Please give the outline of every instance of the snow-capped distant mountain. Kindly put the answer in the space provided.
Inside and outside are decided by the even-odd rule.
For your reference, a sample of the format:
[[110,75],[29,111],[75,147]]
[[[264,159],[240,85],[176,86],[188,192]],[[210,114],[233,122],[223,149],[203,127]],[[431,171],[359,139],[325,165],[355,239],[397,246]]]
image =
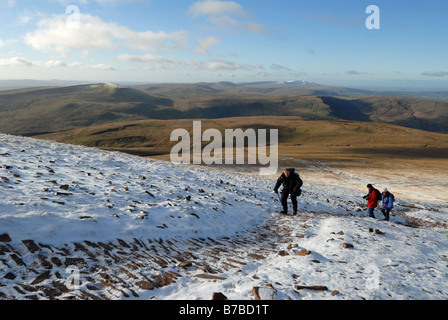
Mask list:
[[310,81],[298,80],[293,80],[291,81],[284,81],[280,83],[288,85],[307,86],[318,86],[318,84],[314,82]]
[[[231,168],[222,169],[179,165],[87,148],[0,134],[0,299],[210,299],[214,292],[220,292],[230,299],[325,299],[447,299],[447,207],[442,205],[398,199],[390,222],[374,219],[367,217],[360,200],[364,191],[357,192],[345,186],[334,187],[334,181],[326,175],[333,169],[320,165],[315,166],[316,172],[325,172],[320,179],[308,180],[306,174],[302,175],[305,182],[297,216],[279,216],[276,212],[280,206],[276,195],[271,192],[277,178],[236,172]],[[344,175],[347,184],[360,184],[355,176],[338,171],[336,175]],[[415,221],[411,227],[408,219]]]

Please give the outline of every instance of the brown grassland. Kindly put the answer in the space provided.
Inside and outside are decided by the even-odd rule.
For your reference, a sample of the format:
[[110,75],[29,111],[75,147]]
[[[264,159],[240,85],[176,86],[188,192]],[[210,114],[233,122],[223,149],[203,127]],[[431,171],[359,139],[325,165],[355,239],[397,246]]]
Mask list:
[[[279,169],[292,166],[297,168],[307,176],[308,181],[317,179],[326,175],[328,179],[334,178],[334,185],[341,183],[341,177],[333,170],[327,170],[326,166],[336,169],[349,170],[351,174],[361,177],[371,177],[372,182],[386,180],[393,186],[395,180],[397,184],[409,184],[421,187],[422,192],[444,194],[445,184],[448,179],[448,135],[407,128],[390,124],[366,122],[331,120],[309,120],[298,117],[245,117],[218,119],[202,119],[202,131],[211,128],[215,128],[221,131],[223,138],[225,129],[278,129],[279,137]],[[38,136],[42,138],[62,142],[97,147],[107,150],[120,151],[161,160],[170,160],[170,150],[178,141],[170,142],[170,134],[174,129],[183,128],[192,132],[193,119],[183,120],[151,120],[124,122],[100,125],[54,134]],[[364,183],[353,187],[358,189],[365,188]],[[441,201],[448,201],[448,194],[441,197]],[[325,165],[320,167],[316,171],[316,163]],[[210,142],[203,142],[204,147]]]

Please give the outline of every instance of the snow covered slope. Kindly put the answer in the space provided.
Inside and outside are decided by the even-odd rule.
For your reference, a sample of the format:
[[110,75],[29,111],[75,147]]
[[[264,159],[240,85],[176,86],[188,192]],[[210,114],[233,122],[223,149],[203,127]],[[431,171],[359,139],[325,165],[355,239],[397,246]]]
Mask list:
[[[280,209],[277,197],[272,191],[276,178],[194,166],[181,166],[123,154],[0,134],[0,299],[23,298],[43,299],[47,298],[168,299],[210,299],[213,292],[222,292],[230,299],[254,299],[253,291],[261,290],[264,298],[285,299],[448,299],[448,268],[447,207],[442,204],[428,203],[399,199],[390,222],[368,218],[362,204],[364,192],[342,187],[334,187],[332,180],[319,179],[319,185],[306,179],[299,205],[300,216],[279,217],[275,212]],[[67,285],[66,267],[79,266],[83,274],[80,285],[74,289]]]
[[105,241],[121,238],[126,240],[136,237],[156,239],[163,238],[216,237],[233,234],[237,231],[256,225],[266,218],[276,207],[268,193],[273,188],[267,182],[255,176],[223,174],[216,170],[208,170],[198,167],[180,166],[169,163],[152,161],[119,153],[110,153],[94,149],[1,135],[0,158],[0,213],[0,233],[8,233],[14,243],[29,238],[49,244],[58,244],[81,240]]

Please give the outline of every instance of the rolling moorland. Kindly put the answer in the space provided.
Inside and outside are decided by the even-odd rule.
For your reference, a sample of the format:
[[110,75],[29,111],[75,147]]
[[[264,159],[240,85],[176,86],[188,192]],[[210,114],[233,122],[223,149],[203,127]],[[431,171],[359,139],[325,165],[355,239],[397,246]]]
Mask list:
[[256,84],[241,86],[228,83],[213,83],[215,84],[155,85],[128,87],[111,84],[95,84],[10,90],[0,92],[0,128],[4,133],[34,136],[46,133],[53,133],[107,123],[127,121],[155,119],[165,120],[174,119],[213,119],[235,117],[262,116],[295,116],[313,120],[343,120],[386,123],[417,129],[442,133],[448,133],[448,102],[427,100],[407,97],[380,96],[370,95],[366,91],[330,88],[313,84]]
[[338,165],[358,165],[360,160],[377,162],[390,159],[410,160],[425,159],[424,167],[440,168],[441,162],[448,158],[448,102],[405,97],[380,96],[381,92],[323,86],[312,83],[302,82],[275,83],[269,82],[238,84],[227,82],[218,83],[170,84],[127,86],[105,83],[33,88],[0,91],[0,132],[28,136],[125,152],[162,159],[169,159],[169,153],[175,142],[169,142],[170,134],[176,128],[192,129],[192,119],[203,120],[202,129],[215,128],[223,132],[227,128],[279,129],[279,150],[281,166],[284,158],[290,158],[314,161],[330,161]]

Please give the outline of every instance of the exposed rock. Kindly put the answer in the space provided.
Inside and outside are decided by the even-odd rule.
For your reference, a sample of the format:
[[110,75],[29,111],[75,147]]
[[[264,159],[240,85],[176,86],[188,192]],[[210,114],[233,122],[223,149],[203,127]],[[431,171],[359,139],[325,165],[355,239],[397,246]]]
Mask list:
[[203,279],[218,280],[225,280],[228,278],[217,276],[216,276],[208,274],[198,274],[193,277],[195,277]]
[[311,251],[304,249],[301,250],[294,255],[302,256],[305,256],[311,254]]
[[283,250],[280,250],[278,253],[278,255],[282,256],[286,256],[290,255],[287,251]]
[[144,280],[142,280],[135,283],[140,289],[145,290],[153,290],[155,286],[153,282]]
[[191,261],[186,261],[182,262],[177,265],[179,268],[183,268],[185,269],[192,266],[193,264],[193,262]]
[[35,285],[40,283],[50,278],[51,276],[51,272],[49,271],[47,271],[43,273],[38,276],[31,284],[31,285]]
[[87,267],[87,264],[83,258],[66,258],[65,261],[65,265],[66,267],[71,266],[83,267]]
[[229,262],[233,262],[241,265],[246,265],[246,263],[244,262],[239,261],[231,258],[227,258],[227,259]]
[[21,258],[16,255],[17,254],[14,254],[10,255],[10,257],[17,265],[22,266],[26,266],[26,265]]
[[353,244],[347,243],[343,243],[342,246],[342,248],[346,249],[347,248],[354,248]]
[[16,277],[16,275],[10,272],[8,272],[4,277],[5,279],[14,280]]
[[172,277],[165,275],[159,275],[151,277],[153,278],[155,282],[155,286],[158,288],[164,287],[171,284],[175,282],[175,278],[174,280]]
[[1,235],[0,236],[0,242],[10,242],[11,240],[10,236],[7,234],[3,234]]
[[50,259],[52,263],[56,265],[57,267],[61,267],[63,265],[61,260],[57,257],[51,257],[51,259]]
[[39,253],[38,258],[42,266],[46,269],[52,269],[52,265],[47,259],[44,255],[40,254]]
[[263,260],[267,258],[262,255],[250,253],[250,254],[247,255],[247,256],[256,260]]
[[325,286],[308,286],[296,285],[293,287],[297,290],[306,289],[320,291],[326,291],[329,289]]
[[40,247],[32,240],[24,240],[22,241],[27,248],[31,253],[34,253],[40,250]]
[[210,300],[225,300],[229,299],[222,293],[220,292],[214,292],[212,295],[212,299]]
[[275,289],[271,286],[268,286],[264,287],[253,287],[253,290],[252,290],[254,297],[255,300],[274,300],[274,299],[277,294],[277,290]]
[[155,198],[155,197],[151,192],[147,191],[144,192],[149,195],[153,198]]
[[57,192],[56,195],[59,196],[70,196],[74,194],[71,193]]

